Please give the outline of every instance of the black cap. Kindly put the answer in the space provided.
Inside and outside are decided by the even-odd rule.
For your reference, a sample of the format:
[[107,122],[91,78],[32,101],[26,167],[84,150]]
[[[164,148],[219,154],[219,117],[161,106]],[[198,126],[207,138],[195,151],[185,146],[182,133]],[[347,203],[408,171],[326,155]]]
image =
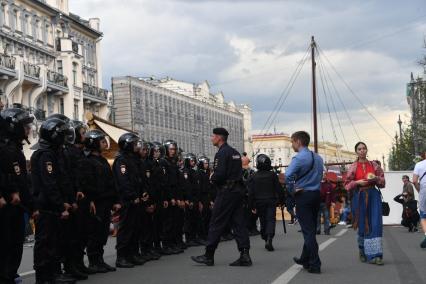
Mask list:
[[219,135],[226,136],[226,137],[230,135],[229,134],[228,131],[224,128],[214,128],[213,130],[213,134]]

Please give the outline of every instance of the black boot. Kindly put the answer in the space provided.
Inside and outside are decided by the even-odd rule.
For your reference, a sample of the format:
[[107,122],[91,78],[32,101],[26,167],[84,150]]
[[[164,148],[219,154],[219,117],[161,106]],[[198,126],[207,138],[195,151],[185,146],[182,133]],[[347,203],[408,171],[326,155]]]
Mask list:
[[77,282],[77,279],[73,278],[73,277],[62,274],[56,274],[54,278],[53,283],[58,284],[73,284]]
[[99,256],[97,255],[90,255],[88,256],[89,260],[89,268],[96,273],[105,273],[109,271],[104,267],[100,261]]
[[83,260],[80,260],[80,261],[76,263],[76,266],[78,270],[88,275],[95,274],[96,272],[95,270],[91,269],[84,264]]
[[134,266],[134,264],[125,258],[123,257],[118,257],[116,261],[116,267],[121,268],[133,268]]
[[249,254],[249,249],[242,249],[240,253],[240,258],[230,264],[230,266],[250,266],[252,265],[252,261]]
[[84,280],[88,279],[88,275],[80,271],[77,267],[74,262],[68,262],[64,265],[64,269],[67,275],[68,273],[69,275],[77,280]]
[[98,256],[98,261],[99,265],[103,266],[108,272],[112,272],[116,271],[116,268],[106,263],[105,262],[102,255]]
[[200,264],[204,264],[208,266],[213,266],[214,264],[214,256],[215,250],[207,249],[204,255],[196,256],[191,256],[191,259],[195,262]]
[[269,251],[274,251],[274,248],[272,244],[272,237],[269,237],[269,235],[265,243],[265,249],[267,249]]
[[135,265],[142,265],[146,263],[146,259],[142,258],[139,254],[131,256],[128,259],[129,261]]

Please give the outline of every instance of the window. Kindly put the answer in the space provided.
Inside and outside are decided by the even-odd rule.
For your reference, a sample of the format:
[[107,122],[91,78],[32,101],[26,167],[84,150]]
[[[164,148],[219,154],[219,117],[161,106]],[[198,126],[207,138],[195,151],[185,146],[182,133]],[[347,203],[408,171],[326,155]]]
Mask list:
[[10,16],[10,26],[12,30],[13,30],[17,29],[18,23],[18,19],[17,10],[13,9],[12,11],[11,9]]
[[78,67],[77,63],[74,62],[73,65],[72,73],[73,75],[73,84],[76,85],[77,85],[77,67]]
[[33,32],[34,40],[38,40],[40,38],[39,35],[39,30],[40,22],[39,20],[35,20],[35,22],[33,28]]
[[79,111],[78,102],[79,102],[78,100],[74,100],[74,120],[78,120],[79,118]]
[[[62,98],[60,98],[59,111],[60,114],[64,114],[64,99]],[[78,107],[77,110],[78,112]]]
[[63,67],[62,60],[57,60],[57,72],[61,74],[63,74]]

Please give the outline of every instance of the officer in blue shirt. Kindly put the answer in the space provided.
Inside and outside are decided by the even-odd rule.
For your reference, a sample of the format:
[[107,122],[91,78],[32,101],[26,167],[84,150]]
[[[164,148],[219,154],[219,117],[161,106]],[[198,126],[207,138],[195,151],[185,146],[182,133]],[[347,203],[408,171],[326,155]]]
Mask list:
[[226,143],[229,134],[227,130],[223,128],[215,128],[211,138],[213,145],[219,148],[214,160],[213,172],[210,178],[211,183],[217,188],[217,193],[213,208],[207,240],[206,251],[204,255],[196,256],[191,257],[193,261],[210,266],[214,266],[214,254],[223,233],[227,226],[231,225],[235,236],[240,254],[240,258],[229,265],[234,266],[251,266],[252,262],[249,254],[250,244],[248,233],[245,223],[243,204],[245,190],[242,179],[242,163],[240,153]]
[[303,131],[298,131],[291,135],[292,148],[297,154],[291,162],[285,174],[287,187],[290,193],[294,194],[296,203],[297,216],[301,227],[304,239],[304,245],[300,258],[294,257],[293,259],[297,264],[301,265],[311,273],[320,273],[321,262],[318,253],[318,244],[316,238],[316,225],[320,204],[320,184],[322,179],[324,166],[322,158],[318,154],[314,153],[308,149],[310,138],[309,134]]

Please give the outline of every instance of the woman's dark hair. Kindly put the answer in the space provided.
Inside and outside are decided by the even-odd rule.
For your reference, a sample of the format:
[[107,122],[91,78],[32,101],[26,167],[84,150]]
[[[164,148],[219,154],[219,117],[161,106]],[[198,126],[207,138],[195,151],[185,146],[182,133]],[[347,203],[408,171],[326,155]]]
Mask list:
[[356,143],[355,148],[355,153],[357,150],[358,146],[362,144],[363,145],[368,149],[366,144],[365,143],[360,141],[361,142]]

